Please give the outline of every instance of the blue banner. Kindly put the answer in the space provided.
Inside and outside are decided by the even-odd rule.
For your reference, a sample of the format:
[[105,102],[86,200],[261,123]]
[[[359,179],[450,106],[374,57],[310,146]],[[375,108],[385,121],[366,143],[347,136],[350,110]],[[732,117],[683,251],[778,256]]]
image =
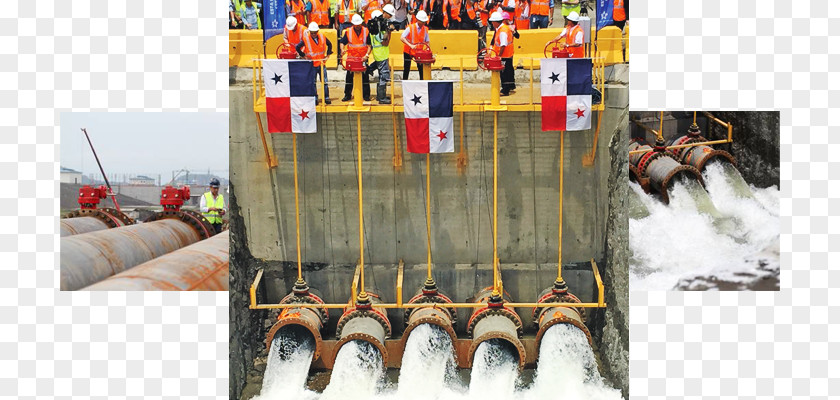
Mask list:
[[596,31],[601,29],[606,26],[612,25],[614,22],[612,17],[613,15],[613,0],[597,0],[596,7],[597,20],[596,23]]
[[266,41],[270,38],[284,32],[286,13],[285,0],[262,0],[264,19],[263,23],[264,35],[264,41]]

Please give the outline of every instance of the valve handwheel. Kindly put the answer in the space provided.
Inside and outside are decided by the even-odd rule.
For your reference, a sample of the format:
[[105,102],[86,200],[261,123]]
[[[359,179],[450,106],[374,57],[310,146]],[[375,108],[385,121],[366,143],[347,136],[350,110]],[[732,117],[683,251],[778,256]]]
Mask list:
[[[565,44],[558,40],[553,40],[548,42],[544,48],[544,56],[547,58],[554,58],[553,54],[556,51],[565,51]],[[553,45],[550,49],[549,47]]]
[[498,57],[498,55],[492,48],[486,47],[482,49],[477,53],[477,57],[476,59],[478,67],[482,69],[487,70],[483,60],[487,57]]
[[296,54],[294,46],[291,45],[291,43],[284,42],[279,45],[276,50],[276,55],[278,59],[294,59]]
[[[421,64],[434,63],[435,59],[430,48],[429,44],[425,43],[421,43],[418,48],[414,49],[412,56],[413,61]],[[428,59],[419,58],[418,55],[426,55],[430,58]]]

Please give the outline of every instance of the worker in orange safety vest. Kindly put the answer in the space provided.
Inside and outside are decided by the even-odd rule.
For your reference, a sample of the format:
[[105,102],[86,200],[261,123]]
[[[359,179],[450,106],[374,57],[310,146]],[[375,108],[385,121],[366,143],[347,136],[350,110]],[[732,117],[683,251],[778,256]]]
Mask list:
[[489,17],[489,21],[493,26],[495,30],[492,42],[494,51],[502,60],[504,67],[501,73],[501,89],[500,94],[507,97],[511,91],[515,89],[515,81],[513,61],[514,51],[514,44],[513,46],[514,36],[513,31],[510,25],[505,22],[501,12],[496,11]]
[[568,22],[567,25],[561,33],[551,41],[559,41],[565,37],[565,48],[570,53],[572,58],[583,58],[585,53],[584,46],[584,33],[582,28],[578,23],[580,18],[577,12],[572,11],[567,18]]
[[296,46],[296,50],[301,57],[311,60],[316,71],[316,80],[319,74],[324,85],[323,86],[326,104],[331,104],[327,82],[326,65],[325,61],[332,52],[332,44],[321,32],[317,23],[314,21],[309,24],[308,28],[303,34],[303,38],[300,43]]
[[[341,54],[346,54],[349,59],[350,57],[363,59],[366,67],[367,65],[367,58],[371,51],[371,46],[368,28],[364,27],[362,17],[358,14],[354,14],[351,19],[352,27],[344,30],[339,41]],[[351,99],[353,84],[353,74],[356,72],[346,71],[344,96],[342,101],[346,102]],[[370,101],[370,92],[369,75],[366,73],[362,73],[362,77],[363,81],[362,85],[364,101]]]

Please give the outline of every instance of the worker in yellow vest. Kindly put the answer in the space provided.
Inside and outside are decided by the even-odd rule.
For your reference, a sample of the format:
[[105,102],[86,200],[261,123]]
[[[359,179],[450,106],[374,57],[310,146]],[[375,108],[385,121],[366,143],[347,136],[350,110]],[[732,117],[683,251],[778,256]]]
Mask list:
[[212,225],[217,233],[221,233],[223,220],[222,217],[225,213],[225,204],[224,197],[219,192],[220,181],[214,177],[210,182],[210,192],[205,192],[200,201],[200,209],[203,215]]

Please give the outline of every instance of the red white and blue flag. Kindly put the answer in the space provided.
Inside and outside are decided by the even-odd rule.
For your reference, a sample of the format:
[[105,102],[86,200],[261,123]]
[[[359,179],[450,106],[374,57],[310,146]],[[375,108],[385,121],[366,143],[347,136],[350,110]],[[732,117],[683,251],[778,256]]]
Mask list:
[[270,133],[284,132],[305,133],[313,133],[317,131],[316,114],[316,99],[315,70],[311,61],[301,60],[263,60],[263,69],[268,127]]
[[439,153],[454,152],[453,113],[453,81],[437,81],[407,80],[402,82],[404,110],[407,140],[407,150],[412,153]]
[[570,131],[587,130],[591,128],[592,83],[592,61],[588,58],[551,58],[553,59],[541,59],[542,131]]

